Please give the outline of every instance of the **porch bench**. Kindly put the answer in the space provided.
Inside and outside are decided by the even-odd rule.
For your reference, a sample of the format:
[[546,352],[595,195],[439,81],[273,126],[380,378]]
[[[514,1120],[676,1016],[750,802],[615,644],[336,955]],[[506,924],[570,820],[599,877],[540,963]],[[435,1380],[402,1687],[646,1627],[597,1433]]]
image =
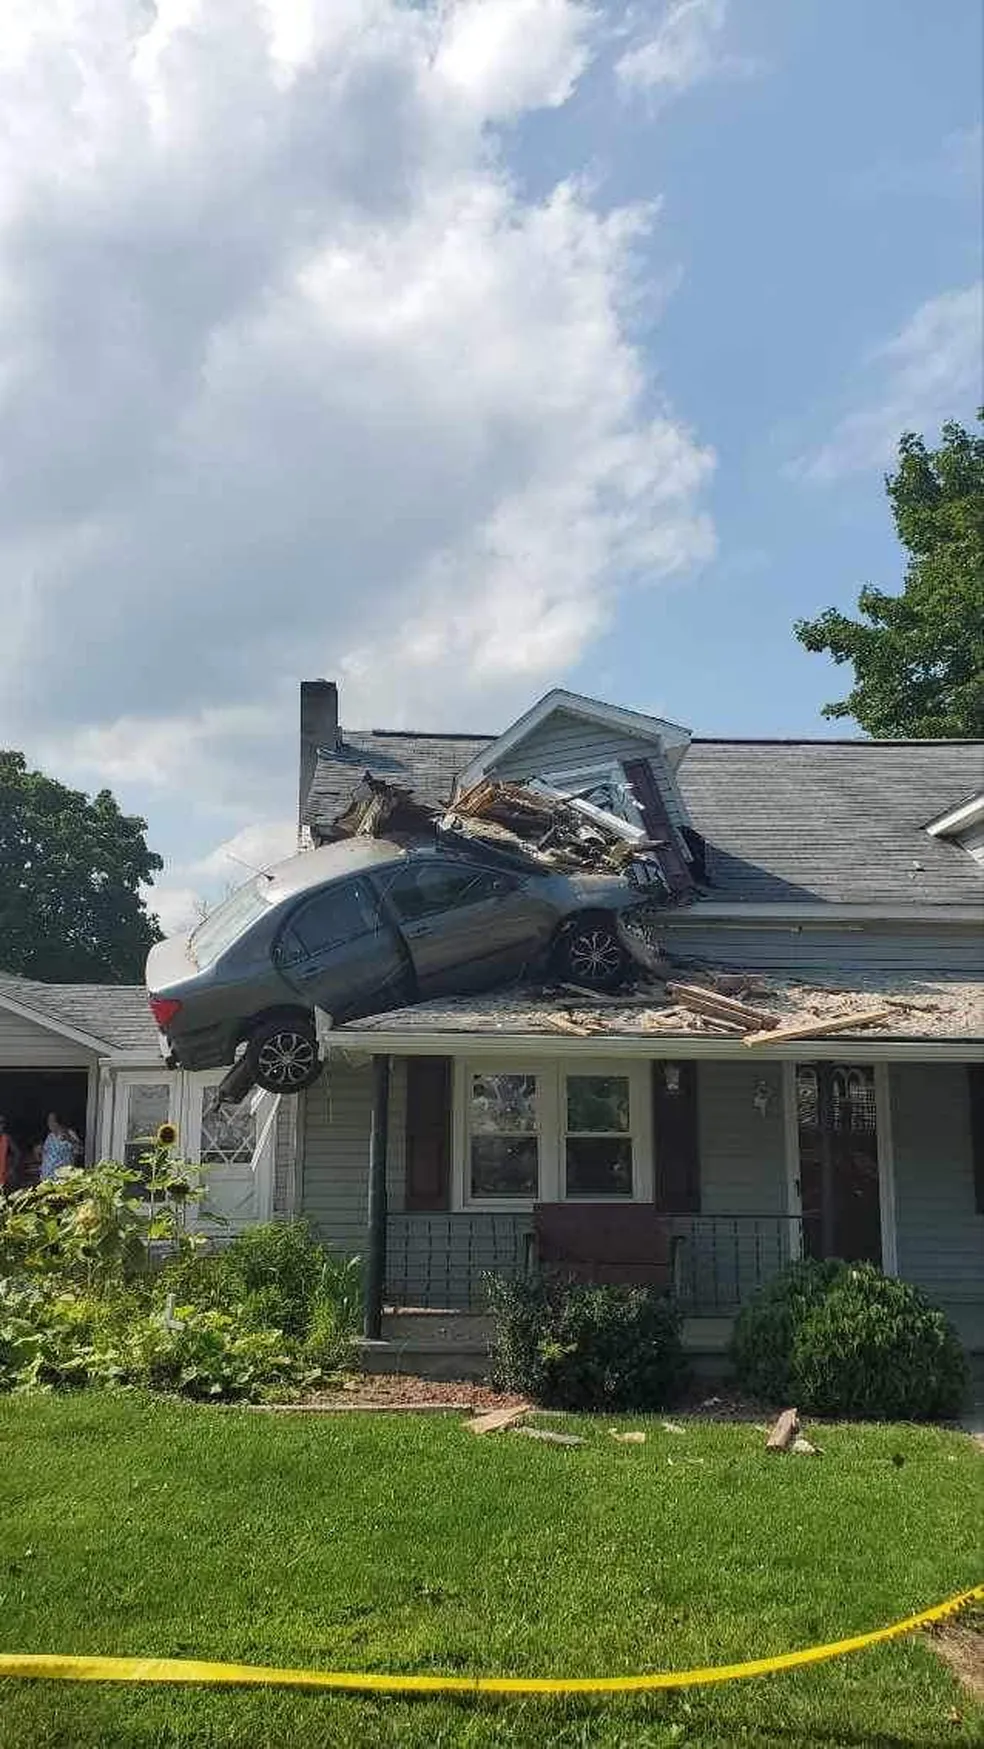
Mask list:
[[568,1202],[534,1204],[531,1262],[561,1272],[577,1282],[656,1287],[668,1292],[674,1285],[676,1255],[680,1242],[671,1233],[665,1219],[651,1206]]

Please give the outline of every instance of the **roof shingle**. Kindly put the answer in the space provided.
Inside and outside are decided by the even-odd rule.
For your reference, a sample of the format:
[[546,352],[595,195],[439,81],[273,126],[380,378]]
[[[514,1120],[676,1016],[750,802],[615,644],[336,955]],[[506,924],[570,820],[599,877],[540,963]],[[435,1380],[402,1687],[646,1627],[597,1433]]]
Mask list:
[[147,993],[143,986],[57,985],[1,974],[0,979],[0,1000],[6,997],[38,1016],[39,1021],[46,1019],[69,1026],[102,1042],[115,1051],[146,1051],[149,1062],[155,1062],[159,1057],[157,1031],[149,1009]]

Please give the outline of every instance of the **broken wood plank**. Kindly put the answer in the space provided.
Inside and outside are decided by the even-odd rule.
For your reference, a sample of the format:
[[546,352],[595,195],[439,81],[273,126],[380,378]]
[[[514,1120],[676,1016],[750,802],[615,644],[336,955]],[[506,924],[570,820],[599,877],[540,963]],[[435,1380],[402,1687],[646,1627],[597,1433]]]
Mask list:
[[612,1439],[620,1443],[631,1444],[641,1444],[646,1442],[646,1431],[636,1430],[620,1431],[616,1429],[610,1429],[609,1434]]
[[737,1022],[745,1026],[765,1030],[778,1026],[778,1017],[772,1013],[755,1008],[717,991],[687,984],[672,982],[667,984],[667,992],[684,1006],[692,1007],[698,1012]]
[[517,1406],[485,1412],[464,1423],[465,1427],[474,1434],[479,1435],[497,1432],[514,1423],[530,1412],[532,1405],[525,1403]]
[[574,1023],[564,1016],[553,1014],[544,1014],[537,1017],[537,1022],[550,1030],[573,1036],[586,1037],[591,1036],[592,1028]]
[[543,1442],[571,1447],[584,1446],[587,1442],[584,1437],[526,1426],[518,1426],[513,1429],[517,1434]]
[[746,1034],[742,1042],[746,1046],[757,1046],[804,1038],[822,1037],[828,1034],[858,1029],[883,1022],[892,1018],[892,1011],[884,1006],[877,1009],[840,1014],[807,1022],[780,1027],[775,1030]]
[[822,1455],[822,1449],[817,1447],[804,1437],[799,1436],[794,1439],[789,1449],[792,1453],[803,1455]]
[[766,1442],[766,1451],[787,1451],[799,1434],[798,1412],[794,1407],[784,1411],[779,1415],[770,1432]]

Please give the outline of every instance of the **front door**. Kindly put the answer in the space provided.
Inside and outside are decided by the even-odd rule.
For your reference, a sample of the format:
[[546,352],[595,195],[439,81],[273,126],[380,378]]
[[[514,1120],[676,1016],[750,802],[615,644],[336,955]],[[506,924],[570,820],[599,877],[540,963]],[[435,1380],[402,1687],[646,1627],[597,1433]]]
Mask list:
[[871,1067],[822,1062],[797,1066],[797,1091],[800,1185],[804,1255],[815,1258],[842,1258],[849,1261],[882,1262],[878,1143],[874,1072]]

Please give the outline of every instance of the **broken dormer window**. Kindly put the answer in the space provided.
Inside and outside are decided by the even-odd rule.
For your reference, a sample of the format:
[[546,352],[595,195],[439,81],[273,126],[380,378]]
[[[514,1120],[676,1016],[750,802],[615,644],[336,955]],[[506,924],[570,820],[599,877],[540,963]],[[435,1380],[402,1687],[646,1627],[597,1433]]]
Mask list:
[[620,763],[612,762],[566,770],[542,772],[538,775],[545,784],[569,797],[586,802],[640,829],[644,826],[642,813],[630,784]]

